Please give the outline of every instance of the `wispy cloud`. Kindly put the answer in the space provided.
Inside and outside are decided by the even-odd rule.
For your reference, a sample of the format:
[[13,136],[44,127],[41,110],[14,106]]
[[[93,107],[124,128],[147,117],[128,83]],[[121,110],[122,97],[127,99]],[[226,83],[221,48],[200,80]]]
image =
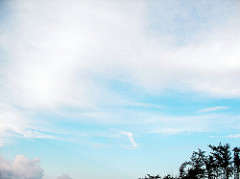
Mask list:
[[231,134],[227,136],[225,137],[227,138],[240,138],[240,134]]
[[72,178],[68,175],[66,174],[64,174],[56,178],[59,179],[74,179]]
[[29,116],[25,114],[25,113],[18,109],[9,105],[1,103],[0,106],[0,146],[4,144],[5,138],[10,137],[14,137],[33,138],[40,138],[51,139],[55,139],[56,138],[51,135],[47,134],[46,135],[44,131],[39,130],[37,126],[32,122],[31,115]]
[[198,111],[196,112],[198,113],[202,113],[211,112],[219,110],[229,109],[231,107],[225,106],[214,106],[216,107],[211,107],[202,109]]
[[56,137],[46,134],[42,133],[38,131],[34,131],[34,129],[30,130],[27,130],[23,132],[23,136],[27,138],[33,138],[48,139],[56,139]]
[[169,135],[175,135],[181,133],[188,132],[186,133],[193,132],[197,132],[197,130],[195,129],[189,130],[191,129],[177,128],[162,128],[164,129],[160,129],[149,132],[151,133]]
[[142,130],[147,130],[147,133],[151,134],[176,135],[182,133],[182,134],[201,133],[220,132],[232,130],[239,130],[240,118],[237,114],[236,116],[232,115],[221,114],[211,113],[210,114],[206,113],[207,114],[202,114],[190,116],[182,116],[164,115],[166,116],[159,114],[160,115],[155,115],[143,121],[149,121],[150,123],[145,122],[147,123],[141,122],[145,124]]
[[8,105],[6,105],[0,104],[1,109],[0,110],[0,135],[3,136],[14,134],[24,135],[23,134],[26,128],[30,128],[30,121],[17,109]]
[[125,134],[129,139],[129,140],[131,143],[133,148],[136,148],[137,147],[137,143],[135,141],[133,137],[133,134],[130,132],[123,131],[121,132],[124,136]]

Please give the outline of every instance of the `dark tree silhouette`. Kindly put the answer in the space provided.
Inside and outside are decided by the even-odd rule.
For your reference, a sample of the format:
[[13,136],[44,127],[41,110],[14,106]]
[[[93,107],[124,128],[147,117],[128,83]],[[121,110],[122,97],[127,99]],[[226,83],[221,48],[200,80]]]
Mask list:
[[165,179],[177,179],[169,174],[167,174],[167,175],[162,178]]
[[[168,174],[162,178],[165,179],[219,179],[229,179],[234,173],[234,179],[240,179],[240,147],[236,147],[232,150],[233,152],[233,158],[231,155],[230,145],[228,144],[222,145],[220,142],[218,146],[210,145],[209,144],[209,148],[212,150],[211,151],[207,156],[205,151],[198,149],[198,151],[194,151],[191,156],[189,161],[186,161],[182,163],[179,169],[179,175],[178,177],[174,177]],[[149,174],[143,178],[138,178],[141,179],[161,179],[160,175],[152,176]]]
[[232,175],[233,171],[231,159],[232,158],[231,156],[230,145],[228,144],[222,145],[220,142],[218,146],[209,145],[209,146],[212,150],[211,154],[212,154],[213,159],[213,163],[216,165],[215,168],[216,177],[218,178],[222,177],[226,179],[230,179],[228,178]]
[[180,174],[180,178],[186,179],[189,178],[195,179],[201,178],[205,178],[206,174],[205,163],[206,165],[206,160],[205,151],[203,151],[200,149],[198,149],[198,152],[196,152],[194,151],[190,159],[190,161],[185,162],[181,165],[179,170]]
[[196,152],[194,151],[191,158],[190,158],[192,163],[194,172],[197,178],[205,178],[206,174],[206,160],[205,151],[203,151],[200,149],[198,149],[198,152]]
[[217,170],[217,166],[213,157],[214,156],[208,156],[205,162],[206,168],[207,178],[210,179],[214,179],[218,176],[216,176],[216,172],[215,171]]
[[235,179],[239,179],[240,169],[240,159],[239,155],[240,149],[239,147],[235,147],[233,150],[234,152],[234,156],[233,160],[234,166],[234,177]]
[[149,174],[146,174],[148,175],[143,178],[137,178],[140,179],[161,179],[161,177],[159,175],[153,176]]
[[191,163],[187,161],[186,161],[182,163],[179,169],[179,177],[182,178],[186,177],[187,176],[188,170],[189,165],[191,165]]
[[197,179],[198,177],[197,178],[197,173],[195,169],[192,161],[185,161],[180,167],[179,169],[180,175],[179,177],[182,179]]

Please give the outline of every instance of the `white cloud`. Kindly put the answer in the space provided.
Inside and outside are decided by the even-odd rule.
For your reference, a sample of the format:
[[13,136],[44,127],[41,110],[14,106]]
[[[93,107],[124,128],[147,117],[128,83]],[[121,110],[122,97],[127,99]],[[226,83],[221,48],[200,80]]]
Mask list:
[[28,159],[26,156],[22,155],[17,155],[13,161],[11,161],[5,160],[1,155],[0,158],[0,178],[5,179],[42,179],[43,175],[43,169],[40,167],[39,162],[40,162],[39,159]]
[[6,104],[0,103],[0,147],[3,146],[7,138],[13,136],[17,137],[36,138],[43,138],[54,139],[54,137],[43,132],[39,131],[38,127],[36,127],[26,114],[20,110],[16,108],[10,106]]
[[228,106],[214,106],[216,107],[211,107],[199,110],[199,111],[196,112],[198,113],[212,112],[214,111],[226,109],[230,109],[229,108]]
[[[52,1],[37,1],[25,2],[9,2],[10,9],[15,9],[6,16],[5,26],[1,25],[2,32],[1,41],[8,62],[1,71],[1,97],[6,101],[30,108],[57,108],[61,106],[78,106],[84,108],[94,108],[111,95],[117,95],[98,79],[114,80],[126,82],[134,86],[142,88],[147,92],[159,93],[164,89],[172,89],[202,92],[215,96],[226,97],[240,97],[240,87],[238,80],[240,66],[239,59],[240,55],[239,48],[240,37],[238,31],[240,25],[233,20],[239,18],[233,8],[230,14],[227,8],[223,9],[226,15],[222,15],[222,11],[216,11],[214,6],[209,6],[209,19],[216,18],[215,26],[208,21],[204,27],[194,35],[193,41],[183,45],[173,46],[171,40],[165,38],[166,34],[159,30],[151,28],[149,18],[149,3],[142,1],[138,2],[114,1],[116,2],[105,1],[101,3],[97,1],[86,2],[80,1],[62,2]],[[172,20],[181,12],[188,13],[183,16],[184,22],[190,20],[189,31],[193,20],[190,11],[181,11],[181,8],[187,9],[177,2],[176,5],[170,4],[171,8],[178,9],[173,18],[166,10],[162,9],[158,26]],[[207,16],[202,12],[198,12],[200,18]],[[200,3],[200,8],[204,8],[206,4]],[[158,38],[155,38],[154,32],[158,33]],[[170,24],[166,24],[166,28],[171,28]],[[192,3],[193,8],[199,4]],[[14,29],[10,25],[14,23]]]
[[0,137],[2,136],[9,135],[19,134],[22,135],[25,129],[30,127],[29,122],[21,112],[15,108],[12,107],[8,105],[0,104],[1,109],[0,110]]
[[[206,94],[216,97],[240,97],[239,71],[240,67],[239,59],[240,55],[239,12],[233,1],[217,6],[213,3],[193,3],[186,7],[180,3],[167,3],[167,7],[157,4],[157,14],[153,14],[147,1],[100,1],[59,1],[52,1],[16,1],[6,2],[6,6],[9,6],[9,11],[0,23],[1,34],[0,39],[1,52],[3,52],[0,63],[0,95],[1,101],[9,106],[17,106],[22,110],[0,110],[0,136],[9,135],[10,132],[27,137],[46,138],[52,138],[36,129],[32,116],[28,117],[21,111],[29,111],[36,113],[45,109],[69,115],[68,121],[72,116],[60,110],[67,106],[85,109],[92,109],[93,113],[83,110],[79,111],[81,118],[104,119],[108,122],[115,121],[115,113],[98,110],[105,105],[111,106],[124,97],[114,90],[109,83],[118,81],[147,93],[157,94],[169,89]],[[207,131],[210,121],[206,118],[191,116],[181,117],[157,115],[146,119],[129,112],[132,120],[124,121],[125,116],[117,119],[117,123],[138,124],[140,120],[133,120],[138,117],[148,123],[154,121],[161,126],[154,130],[167,133],[174,133],[184,131]],[[159,108],[159,106],[140,103],[130,103],[126,105],[132,105]],[[136,146],[130,134],[126,134],[134,147]],[[196,16],[192,14],[194,6],[198,10]],[[182,18],[175,27],[177,17]],[[180,38],[184,38],[185,43],[179,43]],[[149,114],[142,112],[142,116],[149,116]],[[184,33],[178,31],[179,26]],[[125,99],[131,101],[126,94]],[[175,10],[169,12],[169,8]],[[152,15],[158,20],[152,19]],[[152,28],[151,24],[157,25]],[[191,32],[191,36],[187,35]]]
[[72,178],[68,175],[66,174],[64,174],[56,178],[59,179],[74,179]]
[[191,129],[177,128],[162,128],[164,129],[160,129],[153,131],[149,132],[152,133],[156,133],[168,135],[175,135],[181,133],[188,132],[186,133],[191,132],[197,132],[197,130],[195,129],[189,130]]
[[240,138],[240,134],[232,134],[225,137],[229,138]]
[[53,136],[49,135],[36,131],[32,130],[26,130],[23,132],[23,136],[27,138],[34,138],[49,139],[57,139]]
[[[71,3],[63,1],[60,4],[55,1],[49,2],[45,1],[42,3],[35,2],[15,3],[10,4],[16,9],[12,15],[11,23],[18,24],[15,31],[11,31],[5,26],[4,36],[6,40],[4,45],[8,54],[14,51],[13,56],[3,73],[5,80],[1,82],[3,85],[2,91],[5,92],[10,99],[14,98],[17,104],[23,105],[29,107],[37,107],[48,108],[57,107],[63,105],[71,105],[83,107],[94,107],[98,97],[99,87],[94,80],[99,74],[109,75],[109,72],[113,72],[118,65],[120,59],[115,57],[121,56],[121,51],[126,50],[122,43],[128,43],[130,37],[136,39],[135,34],[136,25],[139,21],[132,14],[136,13],[138,8],[131,9],[130,14],[126,11],[119,10],[120,7],[130,9],[132,6],[120,3],[96,3],[77,2],[71,1]],[[38,9],[40,5],[43,10]],[[128,33],[123,32],[126,29]],[[116,77],[116,74],[111,75]]]
[[233,129],[238,130],[239,128],[240,119],[239,116],[226,115],[222,114],[205,114],[189,116],[163,116],[154,114],[154,115],[150,117],[145,119],[143,123],[143,121],[141,121],[144,127],[142,129],[143,131],[147,131],[148,134],[155,134],[172,135],[183,134],[200,133],[219,132],[228,131]]
[[3,140],[1,138],[0,140],[0,146],[1,148],[4,144]]
[[122,131],[121,133],[125,135],[127,135],[127,137],[128,137],[130,142],[131,142],[133,148],[136,148],[137,147],[137,143],[135,141],[133,137],[133,134],[130,132]]

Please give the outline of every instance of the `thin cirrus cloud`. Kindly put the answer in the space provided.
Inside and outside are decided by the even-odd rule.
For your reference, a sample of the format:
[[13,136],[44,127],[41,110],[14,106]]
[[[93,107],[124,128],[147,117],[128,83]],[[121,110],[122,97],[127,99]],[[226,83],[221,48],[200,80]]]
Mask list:
[[0,107],[1,107],[0,112],[0,135],[1,137],[8,136],[20,135],[23,136],[27,129],[30,128],[29,120],[18,110],[15,108],[5,104],[2,104],[1,102]]
[[202,109],[196,112],[199,113],[203,113],[216,111],[221,110],[229,109],[231,107],[225,106],[214,106],[216,107],[211,107]]
[[134,139],[133,136],[134,135],[130,132],[123,131],[121,132],[122,134],[127,136],[131,144],[134,149],[137,148],[137,144]]
[[173,135],[186,132],[197,132],[198,130],[190,128],[186,129],[188,128],[184,128],[178,127],[180,128],[164,128],[152,131],[149,133],[157,133],[167,135]]
[[37,138],[54,139],[54,137],[45,133],[40,131],[31,121],[31,118],[30,118],[20,110],[11,106],[4,104],[0,103],[0,108],[1,106],[0,113],[0,137],[2,138],[0,141],[0,145],[4,145],[5,138],[10,137],[14,137],[19,136],[17,137],[33,138]]
[[222,114],[214,113],[204,113],[200,115],[186,116],[162,116],[154,115],[146,120],[144,120],[148,122],[144,123],[144,127],[143,130],[147,131],[148,134],[154,134],[173,135],[180,134],[203,133],[208,133],[221,132],[235,130],[239,130],[239,126],[240,120],[239,116]]
[[227,138],[240,138],[240,134],[231,134],[227,136],[225,137]]

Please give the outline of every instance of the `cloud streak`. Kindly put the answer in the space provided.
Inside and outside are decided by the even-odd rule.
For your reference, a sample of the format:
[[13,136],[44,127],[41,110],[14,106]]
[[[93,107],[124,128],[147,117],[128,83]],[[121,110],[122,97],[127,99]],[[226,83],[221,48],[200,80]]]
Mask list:
[[56,178],[59,179],[74,179],[72,178],[68,175],[66,174],[64,174]]
[[199,110],[199,111],[196,112],[198,113],[202,113],[211,112],[219,110],[229,109],[229,107],[227,106],[214,106],[216,107],[211,107]]
[[35,127],[37,126],[31,121],[31,117],[20,110],[16,108],[9,105],[0,103],[0,146],[4,146],[4,141],[9,137],[15,137],[34,138],[38,138],[53,139],[56,137],[47,134],[46,135],[44,131],[39,130],[39,127]]
[[133,148],[137,148],[137,144],[134,139],[133,136],[134,135],[130,132],[123,131],[121,132],[122,134],[127,136],[129,140],[132,145]]
[[227,138],[240,138],[240,134],[231,134],[227,136],[225,137]]

